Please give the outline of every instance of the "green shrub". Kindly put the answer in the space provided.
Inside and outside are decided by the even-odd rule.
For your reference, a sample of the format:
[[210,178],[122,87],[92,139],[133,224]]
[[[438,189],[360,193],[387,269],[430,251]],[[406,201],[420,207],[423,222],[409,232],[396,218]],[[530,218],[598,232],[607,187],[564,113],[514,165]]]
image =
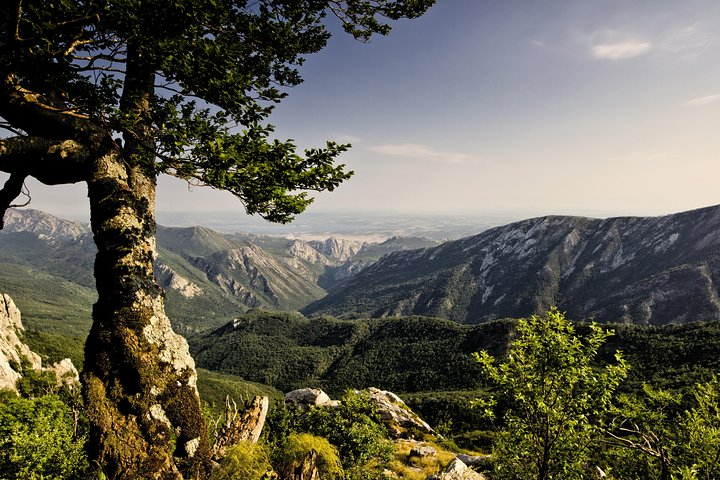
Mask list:
[[269,456],[265,447],[261,444],[249,442],[241,442],[229,449],[222,460],[218,469],[213,472],[212,480],[259,480],[265,478],[267,473],[273,470],[272,469]]
[[302,434],[293,433],[288,437],[283,450],[280,456],[282,466],[278,469],[281,470],[302,464],[306,457],[314,452],[317,456],[317,468],[321,478],[333,479],[344,478],[344,473],[337,448],[330,443],[327,439],[306,433]]
[[349,391],[341,398],[342,404],[336,407],[312,407],[308,409],[297,408],[282,404],[273,409],[268,420],[268,442],[275,446],[275,450],[279,452],[284,451],[286,439],[293,433],[308,433],[325,438],[338,449],[342,464],[346,471],[362,467],[372,460],[387,461],[392,457],[393,446],[386,436],[386,428],[379,417],[376,406],[363,395]]
[[0,479],[46,480],[77,479],[83,478],[88,466],[87,458],[83,450],[85,439],[84,435],[76,435],[71,409],[56,395],[49,395],[33,399],[22,398],[9,391],[0,391]]

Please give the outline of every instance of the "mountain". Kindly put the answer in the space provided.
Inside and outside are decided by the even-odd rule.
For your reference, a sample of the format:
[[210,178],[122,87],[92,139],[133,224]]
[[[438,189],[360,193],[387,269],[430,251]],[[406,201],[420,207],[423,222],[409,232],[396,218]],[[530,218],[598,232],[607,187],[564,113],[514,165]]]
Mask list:
[[[321,242],[244,234],[224,234],[205,227],[173,228],[158,226],[157,233],[158,258],[155,267],[156,276],[166,292],[166,309],[176,328],[184,332],[219,326],[252,307],[274,310],[295,310],[326,295],[327,290],[333,288],[383,253],[397,249],[438,244],[432,241],[417,239],[398,239],[378,245],[333,238]],[[56,334],[81,335],[89,329],[91,308],[96,298],[93,270],[95,247],[89,227],[85,224],[60,219],[40,211],[28,209],[10,209],[6,216],[6,226],[0,233],[0,289],[11,292],[25,314],[29,327]]]
[[602,220],[579,217],[549,216],[514,223],[432,248],[390,253],[353,276],[326,297],[305,307],[302,312],[310,315],[332,315],[344,318],[371,316],[426,315],[446,318],[463,323],[478,323],[505,317],[522,317],[543,312],[556,305],[572,319],[593,319],[602,322],[661,324],[720,319],[720,205],[662,217],[621,217]]

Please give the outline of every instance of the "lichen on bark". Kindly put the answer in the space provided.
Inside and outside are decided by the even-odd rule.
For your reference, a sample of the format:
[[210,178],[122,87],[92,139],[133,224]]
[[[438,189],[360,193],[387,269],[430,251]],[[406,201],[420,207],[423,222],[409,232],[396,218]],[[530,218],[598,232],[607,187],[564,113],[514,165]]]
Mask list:
[[86,346],[86,365],[83,376],[88,414],[92,427],[93,456],[112,478],[183,479],[203,478],[209,469],[209,444],[196,386],[196,372],[186,341],[174,332],[164,310],[164,296],[153,275],[152,265],[155,255],[154,176],[127,164],[121,154],[108,154],[98,159],[87,188],[91,201],[91,224],[98,249],[95,272],[99,298],[93,310],[94,321]]

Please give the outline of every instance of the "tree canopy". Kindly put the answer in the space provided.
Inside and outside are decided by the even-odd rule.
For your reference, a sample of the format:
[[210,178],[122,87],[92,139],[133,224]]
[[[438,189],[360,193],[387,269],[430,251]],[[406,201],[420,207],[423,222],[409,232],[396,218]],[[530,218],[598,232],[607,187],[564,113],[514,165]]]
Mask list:
[[287,95],[286,88],[302,82],[298,69],[307,55],[321,50],[329,39],[326,16],[338,17],[346,31],[363,41],[375,33],[386,34],[390,28],[381,18],[419,17],[435,0],[320,1],[316,0],[202,0],[12,0],[0,6],[3,28],[0,38],[0,107],[1,127],[16,135],[0,143],[0,169],[12,175],[2,192],[0,206],[8,204],[20,194],[24,178],[30,175],[47,184],[78,182],[87,178],[87,163],[102,150],[103,143],[122,135],[125,141],[139,144],[131,153],[144,160],[146,169],[231,192],[243,201],[249,213],[257,213],[272,221],[288,221],[312,202],[305,190],[332,190],[352,173],[332,162],[347,146],[333,143],[298,154],[294,142],[271,139],[273,128],[265,122],[274,105]]
[[10,175],[0,192],[0,220],[13,201],[25,192],[24,183],[29,176],[49,185],[82,182],[87,183],[94,240],[98,250],[94,267],[98,298],[93,310],[93,325],[85,347],[83,391],[89,419],[92,462],[112,478],[205,478],[210,468],[209,443],[196,389],[197,374],[185,340],[174,333],[164,310],[164,295],[153,275],[155,252],[155,190],[157,174],[168,174],[190,182],[231,192],[243,202],[248,213],[256,213],[271,221],[288,222],[312,201],[307,191],[332,190],[352,174],[334,161],[348,146],[331,143],[299,153],[291,140],[274,140],[267,118],[274,107],[301,78],[298,69],[305,57],[324,47],[330,35],[325,19],[335,16],[346,31],[361,40],[390,31],[386,20],[419,17],[435,0],[11,0],[0,3],[0,127],[11,135],[0,139],[0,170]]

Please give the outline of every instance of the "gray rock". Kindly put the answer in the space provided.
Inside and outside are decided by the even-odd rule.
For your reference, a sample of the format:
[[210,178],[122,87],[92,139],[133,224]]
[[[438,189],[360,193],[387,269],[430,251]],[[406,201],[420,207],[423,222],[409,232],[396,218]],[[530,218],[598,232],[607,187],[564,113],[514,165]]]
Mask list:
[[381,419],[388,421],[390,424],[390,429],[393,436],[400,437],[407,433],[408,430],[416,430],[420,432],[432,435],[436,435],[435,431],[406,405],[397,395],[391,392],[371,387],[366,390],[371,401],[377,405]]
[[427,477],[427,480],[487,480],[487,478],[482,474],[471,469],[459,459],[455,458],[449,463],[443,471],[438,474]]
[[70,359],[65,359],[47,368],[42,368],[41,357],[20,340],[19,336],[24,332],[20,312],[9,295],[0,294],[0,389],[9,389],[17,392],[16,383],[22,375],[14,366],[20,364],[24,358],[29,362],[32,369],[54,372],[58,380],[58,386],[64,385],[71,386],[79,385],[79,376],[78,372]]
[[62,386],[63,385],[71,387],[75,386],[79,386],[80,382],[79,378],[79,374],[76,368],[70,359],[66,358],[45,369],[45,370],[53,372],[57,378],[58,385]]
[[320,389],[304,388],[288,392],[285,396],[285,402],[308,406],[332,406],[334,403],[326,393]]
[[422,457],[437,456],[437,450],[431,446],[427,445],[417,445],[411,449],[409,453],[409,457]]
[[492,457],[491,455],[480,455],[474,456],[463,454],[458,454],[457,458],[467,465],[473,467],[482,467],[487,466],[489,462]]
[[21,364],[21,357],[25,357],[30,363],[33,369],[39,370],[41,366],[40,356],[34,352],[20,340],[19,336],[24,330],[21,320],[21,314],[11,298],[5,294],[0,294],[0,389],[4,388],[16,391],[15,383],[21,376],[21,372],[17,371],[11,364]]

